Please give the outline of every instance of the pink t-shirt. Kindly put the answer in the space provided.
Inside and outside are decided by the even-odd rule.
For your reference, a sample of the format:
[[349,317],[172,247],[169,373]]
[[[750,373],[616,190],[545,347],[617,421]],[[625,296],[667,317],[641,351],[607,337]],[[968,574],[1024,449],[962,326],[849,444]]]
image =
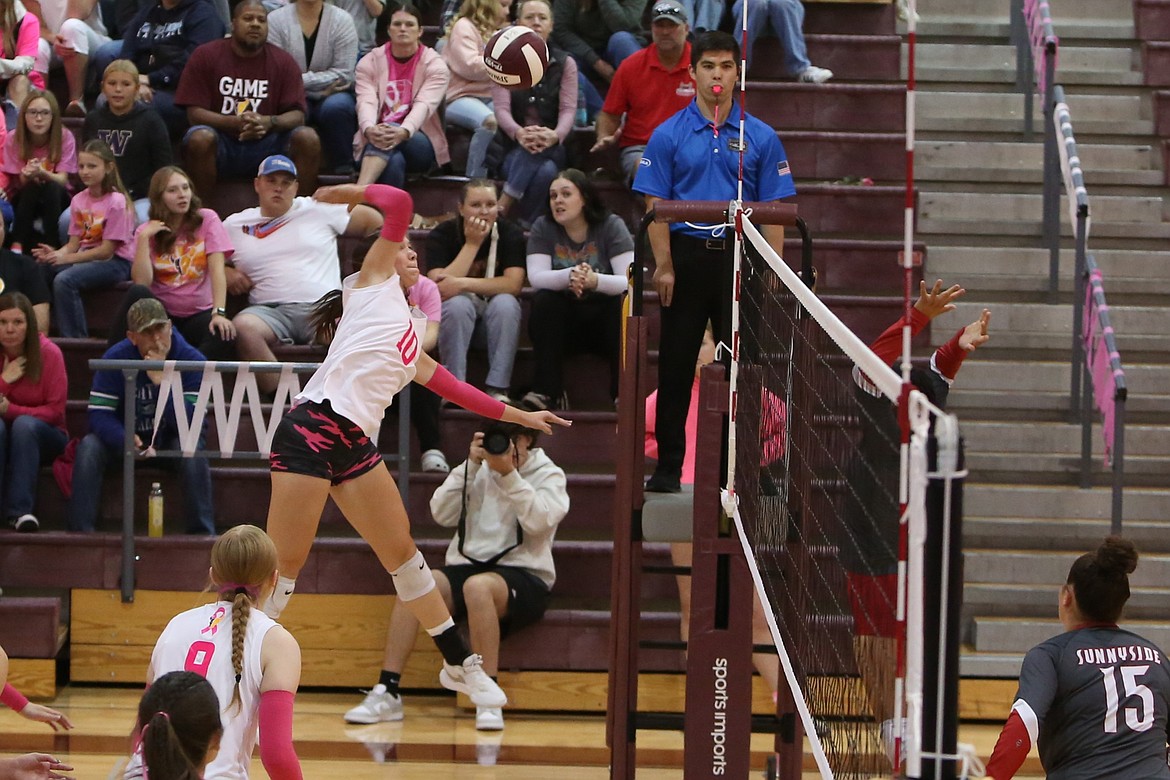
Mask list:
[[80,237],[80,250],[87,250],[98,246],[105,240],[113,241],[115,245],[115,256],[131,263],[135,254],[133,241],[135,213],[128,207],[125,196],[119,192],[112,192],[97,198],[93,197],[87,188],[74,196],[71,202],[71,220],[68,235]]
[[[61,158],[55,166],[48,163],[49,151],[47,146],[34,148],[28,159],[37,158],[42,159],[42,165],[46,170],[56,173],[77,173],[77,156],[76,145],[72,132],[63,127],[61,136],[62,142]],[[0,170],[9,175],[11,184],[15,187],[19,182],[19,175],[23,170],[26,160],[20,153],[16,132],[9,132],[5,140]],[[72,184],[66,184],[67,189],[72,189]]]
[[420,46],[413,56],[404,63],[399,61],[392,55],[390,43],[384,46],[388,66],[388,74],[385,99],[383,101],[380,122],[384,124],[400,124],[409,113],[413,97],[413,82],[415,72],[424,48]]
[[426,317],[429,322],[439,322],[441,318],[442,302],[438,284],[424,275],[420,275],[418,281],[405,291],[409,305],[418,308]]
[[184,318],[208,310],[213,306],[211,280],[208,268],[208,255],[219,251],[228,256],[234,249],[217,213],[209,208],[199,210],[204,222],[193,235],[180,235],[166,255],[156,255],[152,249],[153,280],[150,287],[172,317]]

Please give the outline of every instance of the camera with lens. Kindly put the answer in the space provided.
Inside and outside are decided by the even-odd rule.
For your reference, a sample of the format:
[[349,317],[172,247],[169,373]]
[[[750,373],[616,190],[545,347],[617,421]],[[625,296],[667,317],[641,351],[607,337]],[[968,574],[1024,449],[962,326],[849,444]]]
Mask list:
[[493,455],[502,455],[508,451],[514,438],[518,432],[518,427],[512,424],[496,422],[487,426],[484,431],[482,446],[489,453]]

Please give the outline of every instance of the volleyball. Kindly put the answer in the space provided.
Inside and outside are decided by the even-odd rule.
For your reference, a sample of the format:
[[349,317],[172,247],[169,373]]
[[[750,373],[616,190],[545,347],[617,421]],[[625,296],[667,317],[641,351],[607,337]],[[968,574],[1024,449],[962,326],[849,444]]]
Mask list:
[[505,28],[493,35],[485,47],[483,58],[488,76],[496,83],[511,89],[527,88],[539,83],[544,75],[548,62],[548,48],[543,39],[529,28],[517,25]]

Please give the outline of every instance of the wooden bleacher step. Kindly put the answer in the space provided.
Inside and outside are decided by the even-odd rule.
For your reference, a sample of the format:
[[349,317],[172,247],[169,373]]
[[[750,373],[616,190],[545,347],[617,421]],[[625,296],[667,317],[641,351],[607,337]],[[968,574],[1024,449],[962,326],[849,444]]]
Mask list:
[[57,659],[68,640],[68,627],[62,623],[62,600],[55,596],[6,596],[0,599],[0,643],[9,658],[8,682],[31,699],[54,698],[57,693]]

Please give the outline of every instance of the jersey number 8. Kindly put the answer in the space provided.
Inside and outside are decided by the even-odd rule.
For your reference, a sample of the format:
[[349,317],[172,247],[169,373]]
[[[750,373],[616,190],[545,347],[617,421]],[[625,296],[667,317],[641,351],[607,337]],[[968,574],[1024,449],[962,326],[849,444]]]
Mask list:
[[1125,723],[1132,732],[1143,732],[1149,730],[1154,724],[1154,701],[1152,693],[1146,685],[1137,683],[1137,679],[1149,670],[1149,665],[1136,666],[1107,667],[1101,668],[1105,690],[1106,710],[1104,721],[1104,732],[1112,734],[1118,731],[1117,719],[1119,700],[1115,669],[1120,671],[1126,699],[1132,696],[1138,696],[1142,702],[1141,715],[1137,707],[1124,707]]

